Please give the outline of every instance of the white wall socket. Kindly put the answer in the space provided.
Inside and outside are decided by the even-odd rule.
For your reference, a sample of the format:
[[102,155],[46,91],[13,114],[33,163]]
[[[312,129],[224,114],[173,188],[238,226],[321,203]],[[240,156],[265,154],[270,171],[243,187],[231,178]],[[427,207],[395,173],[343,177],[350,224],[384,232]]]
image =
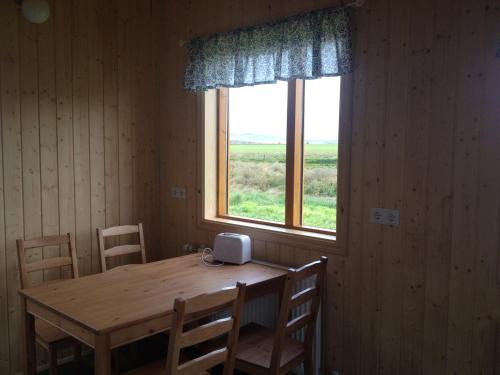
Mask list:
[[371,208],[370,217],[370,222],[378,224],[398,227],[400,223],[400,214],[399,210],[394,210],[379,208]]
[[173,187],[171,190],[171,197],[177,199],[185,199],[186,197],[186,188],[180,187]]

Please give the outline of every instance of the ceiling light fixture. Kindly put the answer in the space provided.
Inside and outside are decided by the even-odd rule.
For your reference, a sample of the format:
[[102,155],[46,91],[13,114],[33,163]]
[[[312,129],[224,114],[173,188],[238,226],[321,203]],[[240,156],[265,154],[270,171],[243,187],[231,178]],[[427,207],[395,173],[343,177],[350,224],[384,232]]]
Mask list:
[[44,23],[49,18],[50,14],[50,6],[46,0],[23,0],[21,5],[21,9],[24,16],[28,21],[32,23],[39,24]]

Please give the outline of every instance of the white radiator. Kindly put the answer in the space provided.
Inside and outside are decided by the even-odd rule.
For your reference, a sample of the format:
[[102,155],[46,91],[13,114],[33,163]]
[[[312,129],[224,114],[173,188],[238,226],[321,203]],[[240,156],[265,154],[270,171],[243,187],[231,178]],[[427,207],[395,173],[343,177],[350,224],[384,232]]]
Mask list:
[[[244,314],[242,318],[242,326],[253,321],[269,328],[274,328],[277,322],[278,310],[278,295],[268,295],[249,302],[245,305]],[[321,355],[321,338],[322,330],[321,307],[318,316],[315,335],[313,345],[314,375],[320,375]],[[298,283],[296,292],[314,286],[315,278],[311,277]],[[307,305],[302,305],[293,311],[292,318],[298,317],[306,312]],[[300,330],[293,337],[300,341],[304,341],[304,330]],[[300,375],[304,373],[301,365],[301,367],[294,370],[294,372]]]

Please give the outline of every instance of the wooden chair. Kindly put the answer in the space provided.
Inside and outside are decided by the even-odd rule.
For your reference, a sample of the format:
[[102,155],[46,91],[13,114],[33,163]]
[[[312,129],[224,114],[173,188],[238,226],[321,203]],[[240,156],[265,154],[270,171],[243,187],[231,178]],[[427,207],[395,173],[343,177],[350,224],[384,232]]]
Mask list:
[[[246,284],[238,283],[236,287],[226,288],[218,292],[202,295],[186,300],[179,298],[175,299],[166,365],[162,361],[128,372],[127,375],[154,375],[158,374],[171,375],[184,375],[209,374],[206,371],[220,364],[224,364],[223,375],[229,375],[233,374],[235,358],[235,350],[238,339],[239,325],[245,298]],[[226,345],[203,355],[180,364],[181,350],[206,342],[222,335],[227,335]],[[231,309],[230,317],[218,319],[185,331],[186,323],[223,311],[229,308]]]
[[[321,259],[297,269],[289,269],[281,300],[281,304],[277,326],[275,331],[254,323],[249,324],[240,330],[240,338],[237,351],[235,368],[250,374],[285,374],[303,362],[306,375],[313,375],[313,340],[318,312],[324,285],[327,261],[327,257],[321,257]],[[315,285],[296,293],[295,289],[298,282],[316,275]],[[306,312],[290,321],[289,318],[293,310],[301,305],[306,306]],[[297,332],[303,328],[305,334],[303,343],[290,336]]]
[[[78,269],[76,252],[71,234],[67,233],[66,235],[41,237],[29,240],[17,239],[17,245],[18,261],[21,283],[21,288],[25,289],[34,286],[30,281],[29,273],[38,272],[50,269],[59,268],[66,266],[70,266],[71,274],[72,278],[78,278]],[[36,341],[49,352],[50,362],[50,374],[57,374],[57,348],[60,343],[67,341],[73,341],[75,360],[81,357],[81,344],[73,340],[69,335],[40,319],[35,319]],[[69,256],[59,256],[28,263],[26,261],[26,250],[28,249],[62,245],[67,245],[69,250]]]
[[[137,253],[141,253],[141,260],[143,264],[146,263],[145,245],[142,222],[137,225],[129,225],[117,226],[104,229],[97,228],[98,248],[99,248],[101,263],[101,271],[103,272],[107,271],[107,259],[113,257],[117,256]],[[136,234],[137,232],[139,236],[139,244],[131,244],[115,246],[107,249],[105,247],[105,238],[110,237],[132,234]]]

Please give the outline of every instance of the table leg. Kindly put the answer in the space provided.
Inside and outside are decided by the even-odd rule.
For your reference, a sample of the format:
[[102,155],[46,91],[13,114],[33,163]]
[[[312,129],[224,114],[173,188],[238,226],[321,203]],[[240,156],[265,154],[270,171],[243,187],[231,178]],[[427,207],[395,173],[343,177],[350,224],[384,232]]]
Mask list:
[[94,375],[107,375],[111,374],[111,355],[110,338],[108,334],[103,335],[95,336],[94,361]]
[[35,321],[35,317],[28,313],[26,306],[26,302],[25,298],[22,298],[21,306],[24,319],[25,350],[25,373],[28,375],[32,375],[36,374],[36,342]]

